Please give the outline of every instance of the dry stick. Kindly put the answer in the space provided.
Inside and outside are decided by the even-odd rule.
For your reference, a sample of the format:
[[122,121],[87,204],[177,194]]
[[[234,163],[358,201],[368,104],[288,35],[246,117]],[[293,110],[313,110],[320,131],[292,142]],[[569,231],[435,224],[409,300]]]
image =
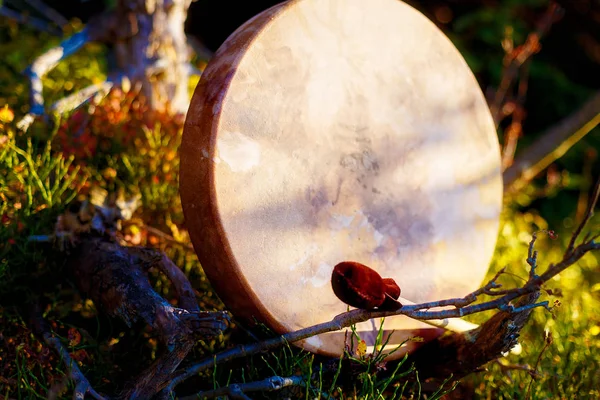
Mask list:
[[[600,244],[591,239],[584,242],[572,250],[567,251],[559,263],[550,265],[546,272],[540,275],[532,274],[526,284],[520,288],[505,290],[496,290],[502,286],[495,281],[503,271],[498,272],[485,286],[464,297],[404,306],[396,311],[382,311],[354,310],[338,315],[330,321],[292,332],[258,343],[238,346],[215,355],[174,374],[173,378],[165,390],[170,392],[180,383],[186,379],[218,364],[275,348],[283,344],[294,342],[319,334],[339,330],[370,319],[398,315],[402,315],[421,320],[441,319],[459,317],[494,309],[510,312],[519,312],[539,307],[548,307],[547,301],[514,308],[509,302],[524,295],[538,291],[542,284],[578,261],[588,252],[594,250],[600,250]],[[590,214],[596,205],[600,189],[600,184],[597,184],[588,209]],[[482,294],[502,297],[479,304],[471,305]],[[587,214],[573,235],[579,235],[590,218]],[[431,308],[453,306],[453,309],[430,311]],[[533,259],[533,254],[530,250],[528,257]],[[531,247],[536,239],[535,234],[532,239]]]
[[583,106],[540,135],[538,139],[518,156],[513,165],[503,173],[505,191],[518,191],[553,162],[564,155],[567,151],[600,123],[600,91],[597,91]]
[[[436,319],[423,321],[423,322],[436,327],[445,329],[449,331],[460,333],[475,329],[479,327],[479,325],[475,324],[459,318],[446,318],[444,319]],[[414,305],[417,304],[401,297],[397,300],[403,305]]]
[[43,86],[41,78],[49,71],[55,67],[58,62],[76,52],[84,45],[90,41],[89,29],[85,28],[83,30],[64,40],[60,45],[49,50],[37,58],[26,71],[26,75],[30,78],[30,91],[31,107],[30,111],[22,120],[18,122],[17,127],[23,131],[27,130],[36,117],[44,114]]
[[600,177],[596,182],[595,186],[590,197],[587,208],[581,223],[577,228],[572,236],[566,251],[569,252],[573,250],[577,237],[580,235],[582,230],[594,213],[594,209],[599,199],[600,193]]
[[168,242],[185,248],[192,251],[194,250],[193,246],[189,243],[184,243],[179,241],[172,236],[160,230],[149,225],[143,225],[143,227],[147,232],[159,237]]
[[[528,87],[529,65],[533,56],[541,50],[540,39],[548,32],[552,26],[562,15],[562,10],[556,3],[552,2],[541,19],[539,20],[535,31],[529,34],[524,44],[513,50],[512,45],[507,49],[503,62],[503,70],[500,84],[490,105],[491,114],[497,127],[504,118],[511,115],[513,120],[505,131],[501,155],[501,163],[502,171],[506,170],[513,163],[518,141],[522,134],[522,124],[525,117],[524,105]],[[507,101],[507,96],[518,76],[517,99]],[[506,107],[509,103],[513,103],[509,112]]]
[[5,6],[0,6],[0,16],[13,20],[20,24],[27,25],[36,29],[56,36],[60,36],[62,32],[58,29],[51,25],[45,21],[31,16],[26,16],[22,14],[17,11],[10,9]]
[[537,358],[536,363],[533,369],[534,370],[529,372],[531,379],[529,383],[525,398],[526,399],[530,399],[533,382],[538,375],[537,370],[539,366],[542,356],[549,346],[552,344],[553,340],[551,333],[547,332],[544,346],[540,352]]
[[304,378],[300,376],[294,376],[286,377],[275,376],[259,381],[240,384],[233,384],[210,391],[200,392],[192,396],[179,397],[180,400],[192,400],[200,398],[213,398],[221,396],[226,396],[230,398],[247,398],[244,393],[262,391],[260,392],[271,391],[277,391],[290,386],[304,386],[305,382]]
[[99,84],[93,84],[70,95],[59,100],[50,107],[50,111],[60,115],[76,109],[93,97],[98,98],[99,95],[104,98],[114,86],[114,82],[111,78]]
[[95,400],[105,400],[105,398],[95,391],[79,368],[77,362],[74,361],[67,350],[63,345],[58,337],[54,336],[51,332],[49,327],[42,316],[39,304],[35,304],[30,314],[31,324],[36,334],[42,338],[47,345],[55,350],[60,356],[68,371],[68,376],[75,385],[73,396],[74,399],[84,399],[86,394],[90,394]]
[[[476,329],[480,327],[479,325],[465,320],[460,318],[444,318],[446,319],[441,319],[423,320],[424,323],[440,328],[444,329],[448,331],[458,333],[462,333]],[[514,354],[520,354],[522,350],[520,343],[519,343],[513,347],[510,352]],[[417,304],[401,297],[397,300],[403,305],[414,305]],[[497,275],[493,280],[495,281],[501,273],[504,273],[504,267]]]
[[562,10],[556,3],[552,2],[549,6],[546,12],[539,22],[535,31],[529,34],[524,44],[507,54],[504,63],[505,65],[499,87],[495,94],[494,98],[490,105],[492,116],[497,126],[503,117],[502,112],[502,106],[507,94],[519,72],[520,68],[530,57],[539,52],[540,48],[539,40],[548,32],[554,22],[558,20],[562,14]]
[[63,29],[68,25],[68,20],[61,14],[57,11],[40,0],[25,0],[25,2],[35,9],[40,13],[43,14],[57,25]]
[[505,171],[513,163],[518,141],[523,132],[522,125],[525,115],[524,105],[526,97],[528,85],[530,59],[523,66],[520,71],[517,93],[517,97],[515,101],[514,111],[512,113],[512,120],[508,128],[506,129],[502,152],[501,153],[502,157],[501,162],[502,171]]

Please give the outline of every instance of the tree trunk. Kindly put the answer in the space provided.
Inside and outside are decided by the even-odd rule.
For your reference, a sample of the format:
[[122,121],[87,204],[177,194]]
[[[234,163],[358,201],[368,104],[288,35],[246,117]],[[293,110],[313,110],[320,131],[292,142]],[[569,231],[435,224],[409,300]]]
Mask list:
[[191,56],[184,30],[184,25],[191,0],[119,0],[115,10],[93,21],[88,25],[91,38],[114,44],[117,65],[120,71],[131,80],[133,85],[139,85],[142,93],[146,99],[151,110],[160,111],[169,111],[173,113],[185,113],[189,105],[188,84],[190,73],[189,61]]

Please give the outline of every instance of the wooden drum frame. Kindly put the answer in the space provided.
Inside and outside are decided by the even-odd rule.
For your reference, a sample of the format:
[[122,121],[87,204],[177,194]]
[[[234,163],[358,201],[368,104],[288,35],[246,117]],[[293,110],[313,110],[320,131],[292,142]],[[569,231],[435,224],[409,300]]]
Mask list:
[[[403,298],[416,302],[463,296],[477,288],[485,276],[496,241],[502,197],[499,144],[486,101],[466,62],[445,35],[419,12],[398,0],[296,0],[274,6],[247,22],[228,38],[207,66],[196,89],[187,116],[181,150],[181,195],[187,224],[197,255],[216,292],[236,317],[263,322],[281,334],[330,320],[348,308],[332,292],[330,281],[333,267],[340,261],[351,260],[365,264],[400,284]],[[402,316],[385,319],[385,335],[393,333],[389,348],[414,335],[428,340],[439,335],[441,330]],[[332,332],[302,341],[297,345],[320,354],[339,356],[344,348],[344,332]],[[372,347],[381,322],[370,321],[357,325],[358,334]],[[416,342],[408,342],[395,358],[416,347]]]

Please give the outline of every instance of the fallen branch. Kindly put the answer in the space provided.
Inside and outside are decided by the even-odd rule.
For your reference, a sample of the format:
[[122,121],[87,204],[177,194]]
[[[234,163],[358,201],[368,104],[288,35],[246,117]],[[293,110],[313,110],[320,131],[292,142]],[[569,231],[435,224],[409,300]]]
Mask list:
[[[556,264],[551,264],[541,276],[536,273],[537,263],[537,253],[532,249],[538,236],[534,234],[530,243],[527,261],[531,268],[528,281],[520,288],[500,290],[501,286],[496,281],[503,271],[498,272],[486,285],[462,298],[456,298],[405,306],[395,311],[371,311],[359,309],[340,314],[330,321],[295,331],[258,343],[238,346],[222,352],[175,373],[162,393],[171,393],[176,386],[188,378],[216,365],[235,359],[270,350],[286,343],[291,343],[320,334],[339,330],[370,319],[397,315],[401,315],[420,320],[428,320],[460,317],[489,310],[497,309],[506,313],[528,315],[530,310],[539,307],[550,308],[547,301],[537,303],[530,301],[523,302],[513,305],[509,303],[523,296],[537,293],[544,283],[578,261],[590,251],[600,250],[600,243],[595,242],[596,235],[590,239],[589,235],[576,247],[567,249],[561,261]],[[571,242],[575,243],[592,214],[597,203],[600,192],[600,183],[597,183],[592,194],[587,213],[574,233]],[[499,297],[495,299],[477,304],[472,304],[483,294]],[[446,309],[432,311],[431,309],[443,307]]]
[[72,381],[74,385],[73,399],[84,399],[87,393],[97,400],[105,400],[105,398],[96,392],[92,387],[79,368],[77,363],[71,358],[69,353],[66,348],[62,345],[60,339],[53,335],[48,325],[44,319],[38,303],[35,303],[30,313],[30,325],[35,333],[50,347],[54,349],[60,356],[68,372],[68,376]]
[[[120,318],[129,326],[138,321],[143,322],[151,328],[164,349],[151,365],[135,377],[123,392],[123,397],[148,399],[159,393],[199,338],[213,337],[226,329],[230,318],[225,312],[209,312],[200,310],[193,287],[184,274],[165,254],[155,249],[122,245],[116,235],[119,221],[126,216],[130,217],[137,206],[139,198],[127,199],[91,189],[90,200],[82,202],[78,207],[69,207],[58,219],[54,235],[47,237],[39,236],[30,238],[31,242],[49,239],[60,242],[65,260],[65,265],[81,293],[93,301],[95,305],[109,316]],[[177,303],[177,308],[154,290],[147,275],[150,268],[156,268],[170,281]],[[32,320],[36,332],[65,359],[59,340],[53,339],[48,330],[43,328],[44,321],[38,313]],[[70,376],[76,383],[75,398],[83,398],[85,391],[92,393],[88,383],[71,361],[67,360],[72,372]]]
[[518,343],[519,333],[527,321],[533,309],[525,306],[534,304],[540,295],[539,290],[519,299],[514,309],[523,309],[517,312],[503,311],[495,315],[478,328],[469,332],[444,335],[422,346],[406,360],[407,365],[413,365],[419,373],[419,378],[423,380],[433,379],[441,381],[451,375],[455,379],[459,379],[471,373],[489,362],[497,359],[511,350]]
[[46,4],[40,0],[25,0],[26,3],[32,7],[38,12],[42,14],[51,20],[62,29],[68,25],[68,20],[61,14],[53,8]]
[[562,16],[562,8],[552,1],[544,15],[538,23],[535,31],[529,34],[524,44],[509,52],[504,59],[504,68],[499,86],[490,105],[490,110],[493,118],[497,126],[507,114],[503,113],[503,106],[508,92],[513,85],[514,81],[519,74],[520,69],[531,57],[539,52],[541,48],[540,41],[550,29],[553,24]]
[[93,97],[102,96],[100,97],[105,97],[114,85],[114,81],[108,79],[101,83],[91,85],[55,102],[50,108],[50,111],[56,114],[63,114],[75,110]]
[[[173,378],[167,389],[171,390],[186,379],[218,364],[272,349],[284,344],[294,342],[320,334],[339,330],[370,319],[399,315],[403,315],[420,320],[439,319],[460,317],[494,309],[514,313],[530,310],[537,307],[548,307],[548,302],[544,302],[515,307],[508,303],[513,300],[524,295],[537,291],[542,284],[560,272],[576,262],[587,252],[600,249],[600,244],[591,241],[578,246],[569,257],[565,257],[559,264],[550,267],[546,273],[534,280],[529,282],[522,288],[509,290],[499,299],[470,306],[463,307],[462,304],[469,303],[471,297],[480,291],[474,292],[464,298],[444,300],[413,305],[407,305],[396,311],[379,311],[353,310],[336,316],[333,320],[296,331],[258,343],[240,346],[227,350],[177,373]],[[457,308],[437,311],[423,311],[428,309],[452,305]]]
[[87,43],[90,41],[89,29],[85,28],[83,30],[66,39],[58,46],[47,51],[36,59],[26,71],[26,74],[30,80],[30,89],[31,107],[30,111],[22,120],[17,123],[17,127],[25,132],[37,116],[45,115],[44,105],[42,77],[57,65],[57,63],[76,52]]
[[237,398],[242,399],[250,399],[245,393],[258,392],[277,391],[289,386],[305,386],[305,379],[301,376],[296,376],[286,377],[274,376],[260,381],[238,384],[232,384],[224,387],[209,391],[200,392],[192,396],[180,397],[179,400],[192,400],[200,398],[213,398],[223,396],[233,399]]
[[503,175],[505,191],[518,191],[553,162],[564,155],[567,151],[600,123],[600,91],[598,91],[577,110],[540,135],[536,141],[518,155],[513,165],[506,170]]
[[52,35],[59,36],[62,34],[61,30],[56,28],[45,21],[41,19],[26,15],[12,9],[0,5],[0,16],[13,20],[21,24],[30,26],[40,31],[48,33]]

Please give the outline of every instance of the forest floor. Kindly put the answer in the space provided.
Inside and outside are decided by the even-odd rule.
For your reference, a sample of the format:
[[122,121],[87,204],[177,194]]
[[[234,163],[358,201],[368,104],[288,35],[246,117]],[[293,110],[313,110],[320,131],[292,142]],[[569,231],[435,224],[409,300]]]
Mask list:
[[[97,312],[91,301],[82,298],[63,274],[60,254],[50,246],[29,241],[30,236],[53,234],[57,216],[73,201],[95,188],[141,195],[141,206],[121,231],[127,243],[154,247],[164,251],[187,275],[196,291],[201,310],[224,310],[224,306],[212,290],[193,251],[185,227],[178,191],[179,148],[183,121],[164,115],[150,115],[134,91],[114,91],[98,104],[46,122],[38,120],[25,135],[16,128],[16,122],[28,109],[28,84],[20,72],[49,39],[9,23],[0,25],[2,35],[20,40],[0,41],[7,68],[0,68],[0,236],[0,395],[8,399],[46,398],[49,389],[69,399],[71,391],[61,360],[32,334],[21,307],[37,295],[43,297],[47,304],[43,314],[97,391],[112,393],[156,357],[157,343],[151,332],[139,327],[130,328]],[[509,356],[464,379],[452,395],[456,398],[514,399],[599,398],[600,363],[600,254],[590,254],[552,281],[543,296],[556,306],[551,313],[542,309],[535,310],[521,337],[523,353]],[[559,240],[539,239],[540,268],[561,257],[581,208],[578,204],[590,186],[585,171],[559,174],[552,182],[529,186],[521,192],[506,198],[497,247],[488,278],[507,265],[504,285],[519,285],[527,275],[527,247],[533,231],[553,228],[559,235]],[[288,346],[274,353],[255,356],[221,366],[181,386],[182,391],[211,389],[235,380],[254,381],[274,375],[303,374],[329,361]],[[58,99],[76,89],[104,80],[103,48],[89,45],[84,51],[58,66],[45,81],[46,98]],[[232,346],[254,340],[240,325],[209,341],[199,341],[186,361],[198,360]],[[322,382],[324,391],[346,398],[375,396],[379,382],[370,382],[364,377],[340,389],[331,382]],[[549,226],[541,208],[570,209],[557,226]],[[158,292],[169,298],[170,287],[157,272],[151,278]],[[287,394],[294,397],[309,396],[309,389],[303,390]],[[412,398],[420,398],[420,389],[408,387],[403,395],[414,389]],[[490,314],[471,317],[472,322],[483,322]],[[253,332],[258,337],[268,336],[269,332]],[[600,227],[598,215],[590,225]],[[398,388],[400,380],[389,388]]]

